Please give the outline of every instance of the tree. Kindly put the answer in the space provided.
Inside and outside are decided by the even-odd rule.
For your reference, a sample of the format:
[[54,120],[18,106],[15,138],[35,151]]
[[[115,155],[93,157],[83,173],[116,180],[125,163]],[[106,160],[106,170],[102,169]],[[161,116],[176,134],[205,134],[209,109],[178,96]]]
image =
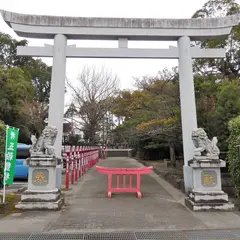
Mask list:
[[[31,95],[32,97],[27,97],[24,99],[21,98],[18,105],[18,110],[22,112],[20,119],[24,119],[24,127],[26,134],[24,134],[28,139],[29,131],[34,134],[40,134],[44,126],[44,121],[47,116],[48,112],[48,107],[50,91],[51,75],[51,67],[48,66],[39,59],[33,59],[32,57],[18,56],[17,53],[17,46],[27,46],[28,42],[26,40],[18,41],[12,38],[8,35],[0,32],[0,64],[2,72],[8,69],[20,69],[23,71],[19,75],[26,79],[32,87],[31,91],[24,94],[27,96]],[[1,96],[5,96],[0,99],[0,119],[8,119],[10,112],[13,117],[13,107],[8,100],[9,99],[4,89],[3,88],[3,84],[8,84],[8,79],[6,76],[4,82],[0,78],[0,90]],[[18,86],[18,93],[20,90],[20,85],[16,82],[16,86]],[[29,91],[25,88],[22,88],[22,92]],[[20,133],[20,139],[22,139],[23,130]],[[16,79],[13,81],[19,81]],[[19,99],[15,99],[16,101]]]
[[78,128],[80,131],[82,127],[79,123],[79,120],[76,120],[75,116],[76,117],[78,113],[78,112],[74,104],[75,103],[71,103],[68,108],[64,115],[66,121],[68,122],[67,125],[69,129],[68,132],[68,134],[70,134],[69,138],[78,139],[78,137],[74,136],[74,128]]
[[219,87],[219,91],[217,97],[217,101],[216,110],[214,116],[214,122],[216,127],[218,127],[214,129],[216,135],[217,133],[219,137],[220,147],[222,147],[222,150],[227,150],[228,145],[226,140],[228,139],[229,135],[228,126],[228,122],[232,119],[240,115],[240,90],[239,81],[237,80],[233,80],[230,82],[226,80],[222,82],[222,83]]
[[39,59],[35,59],[29,66],[24,68],[25,72],[30,74],[31,77],[34,90],[34,95],[33,99],[29,102],[25,102],[27,107],[23,110],[27,117],[29,118],[30,122],[30,127],[33,134],[35,134],[39,135],[42,131],[45,125],[44,120],[48,117],[49,102],[51,82],[51,75],[52,67],[48,66]]
[[100,69],[93,67],[84,67],[83,71],[79,74],[78,78],[77,87],[68,82],[69,87],[73,93],[73,102],[77,110],[77,114],[82,120],[84,124],[83,127],[85,134],[90,142],[95,142],[96,138],[96,134],[99,129],[99,125],[101,121],[104,117],[107,112],[110,108],[112,101],[111,97],[115,94],[118,89],[119,81],[118,77],[107,70],[103,67]]
[[[233,28],[231,33],[227,39],[221,39],[207,40],[200,42],[195,43],[203,48],[217,48],[217,47],[226,49],[226,59],[204,59],[196,60],[194,67],[195,71],[204,75],[209,73],[213,73],[217,75],[219,79],[223,79],[227,77],[229,79],[234,79],[239,78],[240,68],[240,25],[233,27]],[[193,18],[223,17],[234,14],[240,14],[240,5],[234,0],[209,0],[204,4],[202,8],[194,13]]]
[[31,74],[31,77],[32,79],[35,92],[35,97],[34,97],[38,102],[48,104],[49,102],[50,93],[51,81],[51,77],[52,67],[47,65],[40,60],[42,59],[37,59],[33,61],[31,65],[24,69],[27,71]]
[[[194,43],[203,48],[225,48],[226,52],[226,58],[222,59],[203,59],[195,60],[194,64],[196,97],[198,118],[198,125],[204,127],[210,136],[218,136],[219,140],[219,146],[221,150],[227,150],[228,148],[226,141],[229,135],[228,126],[228,122],[233,118],[239,115],[239,109],[238,105],[239,97],[239,88],[238,84],[240,75],[240,47],[240,25],[233,27],[233,28],[228,38],[222,39],[207,39],[204,41]],[[240,14],[240,6],[236,0],[208,0],[203,6],[203,7],[194,13],[193,18],[224,17],[228,15],[236,14]]]
[[74,104],[75,103],[71,103],[64,115],[64,117],[69,118],[71,118],[72,119],[78,112]]
[[20,128],[19,142],[20,141],[29,137],[29,131],[27,127],[25,115],[21,111],[24,106],[25,101],[31,101],[33,97],[34,93],[32,83],[30,78],[26,76],[25,72],[21,69],[15,67],[4,69],[0,66],[0,84],[1,86],[0,91],[1,95],[0,104],[0,119],[9,125]]
[[46,119],[48,111],[48,107],[47,105],[44,109],[44,105],[41,103],[33,99],[34,100],[26,101],[28,100],[23,101],[23,105],[21,106],[20,111],[22,115],[22,117],[25,121],[25,126],[30,130],[28,131],[32,134],[36,134],[37,136],[38,137],[41,133],[45,125],[44,119],[45,120]]
[[7,67],[26,67],[32,64],[33,60],[33,58],[31,57],[26,57],[18,56],[17,53],[17,46],[27,46],[28,43],[27,40],[24,40],[18,41],[12,38],[10,35],[6,34],[0,32],[0,66],[1,64],[4,68]]
[[228,122],[233,118],[237,117],[240,113],[239,100],[240,102],[240,91],[239,80],[233,78],[230,82],[229,79],[219,80],[216,75],[210,73],[205,76],[199,75],[195,75],[195,91],[197,110],[198,121],[198,125],[204,128],[210,137],[217,136],[219,141],[219,146],[222,151],[227,151],[228,147],[227,143],[227,139],[229,135],[228,126]]
[[174,164],[174,155],[176,146],[180,144],[182,140],[177,136],[181,135],[180,114],[180,105],[178,81],[176,74],[176,69],[172,69],[171,71],[164,70],[154,77],[145,76],[140,79],[135,79],[138,89],[134,91],[123,91],[115,98],[112,110],[114,115],[124,117],[125,120],[123,124],[117,127],[115,131],[115,135],[118,139],[121,138],[128,141],[131,146],[138,149],[144,155],[153,151],[158,152],[164,148],[169,148],[169,153]]

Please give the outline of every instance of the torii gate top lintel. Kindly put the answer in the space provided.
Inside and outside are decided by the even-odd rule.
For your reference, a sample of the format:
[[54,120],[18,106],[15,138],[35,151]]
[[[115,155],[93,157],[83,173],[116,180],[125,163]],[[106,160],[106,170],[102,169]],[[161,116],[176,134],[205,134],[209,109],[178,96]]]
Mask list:
[[191,19],[164,19],[118,18],[96,18],[76,17],[54,16],[21,14],[2,10],[0,10],[4,20],[19,36],[31,38],[38,38],[53,39],[56,34],[62,34],[66,35],[68,39],[83,39],[116,40],[120,37],[124,37],[130,40],[176,40],[182,36],[188,36],[193,40],[202,40],[206,38],[214,38],[228,35],[233,27],[239,23],[240,15],[233,15],[221,18]]

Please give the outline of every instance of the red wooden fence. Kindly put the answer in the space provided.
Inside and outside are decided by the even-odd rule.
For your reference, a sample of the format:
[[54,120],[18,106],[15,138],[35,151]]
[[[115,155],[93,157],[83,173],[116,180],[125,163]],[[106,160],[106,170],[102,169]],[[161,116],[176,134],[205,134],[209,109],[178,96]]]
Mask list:
[[[142,197],[141,190],[141,175],[144,174],[149,174],[153,171],[152,170],[153,167],[135,168],[108,168],[100,166],[96,166],[98,172],[103,174],[107,174],[108,176],[108,198],[111,198],[112,192],[136,192],[139,199]],[[116,175],[116,187],[112,187],[113,183],[113,175]],[[133,186],[133,175],[136,175],[136,187]],[[120,176],[122,176],[123,181],[122,184],[122,188],[120,185]],[[129,182],[127,185],[126,180],[126,176],[129,176]]]
[[99,147],[91,147],[85,146],[87,147],[77,146],[71,146],[68,145],[64,146],[64,157],[66,161],[66,174],[65,185],[67,190],[69,187],[70,181],[72,185],[73,184],[91,168],[99,161]]

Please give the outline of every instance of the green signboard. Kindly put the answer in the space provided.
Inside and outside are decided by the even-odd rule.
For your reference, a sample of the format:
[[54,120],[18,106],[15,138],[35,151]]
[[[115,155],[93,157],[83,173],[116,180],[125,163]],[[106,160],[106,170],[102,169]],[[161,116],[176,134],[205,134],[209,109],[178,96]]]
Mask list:
[[13,183],[14,176],[15,172],[16,159],[17,147],[18,139],[19,129],[14,128],[7,126],[6,129],[6,136],[5,155],[5,160],[4,177],[4,181],[5,185],[9,185]]

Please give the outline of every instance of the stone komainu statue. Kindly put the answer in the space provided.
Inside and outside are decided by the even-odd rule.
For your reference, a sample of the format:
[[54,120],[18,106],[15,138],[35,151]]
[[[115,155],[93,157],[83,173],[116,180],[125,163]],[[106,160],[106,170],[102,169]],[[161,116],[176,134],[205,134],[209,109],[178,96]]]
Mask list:
[[31,157],[34,156],[43,156],[56,157],[54,145],[57,135],[57,128],[52,126],[46,126],[41,135],[37,140],[35,136],[31,136],[32,146],[30,149],[30,153]]
[[192,137],[193,143],[196,148],[195,151],[195,156],[205,156],[209,158],[213,157],[214,159],[219,158],[220,151],[218,147],[217,146],[217,141],[218,143],[217,137],[213,137],[212,141],[210,140],[209,139],[206,132],[201,128],[197,128],[196,130],[192,131]]

